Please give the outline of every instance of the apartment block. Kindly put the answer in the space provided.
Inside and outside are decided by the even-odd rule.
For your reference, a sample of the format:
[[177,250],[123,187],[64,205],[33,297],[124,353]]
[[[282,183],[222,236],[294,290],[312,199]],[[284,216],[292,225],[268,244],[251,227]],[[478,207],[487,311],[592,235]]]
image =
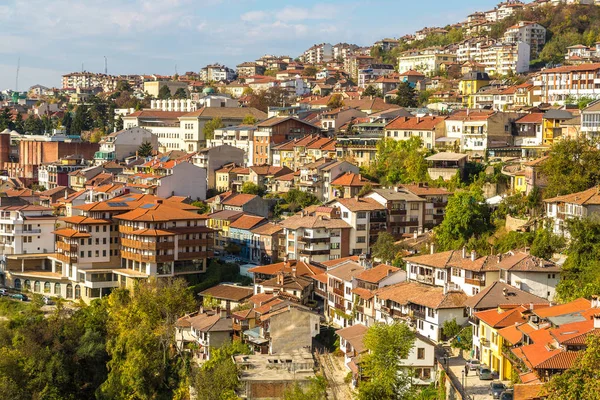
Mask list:
[[583,97],[597,98],[600,94],[600,63],[594,63],[592,64],[585,64],[552,68],[543,70],[533,78],[534,90],[534,94],[540,97],[540,102],[555,104],[553,103],[564,104],[567,97],[577,100]]

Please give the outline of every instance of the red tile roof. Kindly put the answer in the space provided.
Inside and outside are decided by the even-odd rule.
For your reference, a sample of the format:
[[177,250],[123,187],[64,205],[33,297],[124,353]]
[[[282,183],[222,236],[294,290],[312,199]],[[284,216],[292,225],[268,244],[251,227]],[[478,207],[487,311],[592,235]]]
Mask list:
[[395,267],[384,264],[381,264],[377,266],[366,270],[354,277],[357,279],[371,283],[378,283],[382,280],[386,278],[390,275],[400,271],[400,268]]
[[423,117],[405,117],[401,116],[394,119],[389,123],[385,127],[386,130],[434,130],[437,126],[445,121],[447,117],[437,117],[433,116]]
[[365,178],[361,174],[357,174],[350,172],[348,172],[338,177],[333,181],[332,180],[331,185],[340,186],[362,187],[368,184],[375,186],[379,186],[379,184],[371,181]]
[[230,223],[230,228],[232,228],[248,230],[252,229],[256,227],[260,224],[265,223],[267,220],[263,217],[247,215],[243,215],[234,221]]

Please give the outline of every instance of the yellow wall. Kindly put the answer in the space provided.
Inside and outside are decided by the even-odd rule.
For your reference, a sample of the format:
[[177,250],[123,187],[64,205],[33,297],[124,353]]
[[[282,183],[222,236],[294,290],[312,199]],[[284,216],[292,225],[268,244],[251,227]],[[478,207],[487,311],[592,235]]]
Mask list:
[[513,188],[515,192],[521,193],[525,193],[527,190],[527,181],[525,176],[524,174],[522,175],[515,175],[514,178],[514,186]]
[[476,93],[483,87],[488,85],[489,83],[488,81],[470,80],[461,80],[459,83],[459,90],[463,97],[463,103],[467,103],[467,106],[470,108],[474,106],[474,101],[471,97],[471,95]]
[[482,321],[480,321],[480,338],[490,338],[490,346],[486,347],[482,346],[481,362],[487,365],[494,371],[498,372],[500,380],[510,380],[512,373],[512,366],[509,360],[504,356],[502,350],[504,339],[498,334],[497,330],[488,325]]

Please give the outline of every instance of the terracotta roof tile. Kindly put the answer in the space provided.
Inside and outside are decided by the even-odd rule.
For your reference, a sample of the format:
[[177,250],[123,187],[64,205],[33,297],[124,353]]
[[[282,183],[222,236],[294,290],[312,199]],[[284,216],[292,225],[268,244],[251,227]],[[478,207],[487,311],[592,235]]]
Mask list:
[[600,205],[600,194],[598,188],[594,187],[587,190],[581,192],[569,194],[548,199],[545,199],[544,202],[554,203],[558,202],[571,203],[581,205]]
[[444,288],[426,285],[414,282],[403,282],[397,284],[378,289],[375,293],[378,298],[385,300],[390,300],[400,304],[405,304],[412,303],[425,306],[433,309],[450,308],[462,308],[468,297],[462,292],[449,292],[444,294]]
[[239,302],[246,299],[251,297],[254,293],[253,287],[247,287],[225,284],[221,284],[212,287],[200,292],[200,295],[205,296],[210,296],[216,299],[221,299],[234,301]]
[[569,351],[564,352],[560,352],[556,354],[544,361],[534,366],[535,369],[565,370],[571,368],[574,364],[577,358],[581,356],[581,352]]
[[355,277],[357,279],[371,283],[378,283],[382,280],[386,278],[390,275],[396,273],[402,269],[384,264],[380,264],[380,265],[366,270]]
[[403,117],[401,116],[396,118],[391,121],[385,126],[385,130],[420,130],[427,131],[434,130],[437,126],[445,121],[447,117],[437,117],[433,116],[427,117]]
[[265,223],[267,220],[263,217],[247,215],[243,215],[234,221],[230,223],[230,228],[249,230],[256,227],[260,224]]
[[514,391],[513,393],[514,399],[523,400],[535,400],[545,398],[545,392],[543,383],[533,383],[531,384],[518,384],[514,385]]
[[362,187],[369,183],[372,186],[380,186],[379,184],[371,181],[365,178],[361,174],[357,174],[350,172],[346,172],[346,173],[338,177],[333,181],[332,180],[331,185],[339,186]]
[[359,354],[367,350],[364,344],[363,340],[368,328],[361,324],[356,324],[336,331],[336,334],[351,344],[357,354]]
[[543,318],[554,317],[573,313],[586,310],[591,307],[591,303],[588,299],[580,298],[565,304],[557,305],[533,311],[538,317]]

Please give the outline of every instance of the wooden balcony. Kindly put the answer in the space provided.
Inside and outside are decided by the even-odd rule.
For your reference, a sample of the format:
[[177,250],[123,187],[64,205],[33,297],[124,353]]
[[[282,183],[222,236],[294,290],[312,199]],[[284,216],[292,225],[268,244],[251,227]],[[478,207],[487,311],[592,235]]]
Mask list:
[[72,264],[77,262],[77,256],[70,256],[66,254],[61,253],[57,253],[56,256],[56,258],[60,261],[64,263]]
[[121,239],[121,243],[123,247],[127,247],[142,250],[157,250],[170,249],[174,249],[174,242],[145,242],[136,240],[126,239]]
[[332,289],[334,294],[338,295],[343,297],[344,295],[344,291],[343,287],[341,288],[337,288],[333,287]]
[[153,263],[174,261],[174,255],[144,255],[136,253],[126,252],[128,251],[122,251],[121,254],[122,258],[128,259],[140,262],[149,262]]
[[315,294],[325,299],[327,298],[327,293],[325,291],[315,288],[314,291]]
[[447,202],[434,202],[433,205],[434,208],[445,208],[447,206]]
[[477,286],[481,286],[481,287],[485,286],[485,280],[483,279],[479,279],[465,278],[465,283]]
[[181,247],[190,246],[211,246],[215,243],[213,239],[190,239],[188,240],[178,240],[178,245],[181,249]]
[[77,253],[78,249],[78,245],[76,244],[71,244],[61,241],[57,241],[56,244],[56,248],[65,252]]
[[335,303],[335,308],[343,312],[347,311],[346,310],[344,305],[339,303]]
[[389,214],[394,215],[405,215],[407,214],[407,210],[405,209],[390,209],[389,212]]

